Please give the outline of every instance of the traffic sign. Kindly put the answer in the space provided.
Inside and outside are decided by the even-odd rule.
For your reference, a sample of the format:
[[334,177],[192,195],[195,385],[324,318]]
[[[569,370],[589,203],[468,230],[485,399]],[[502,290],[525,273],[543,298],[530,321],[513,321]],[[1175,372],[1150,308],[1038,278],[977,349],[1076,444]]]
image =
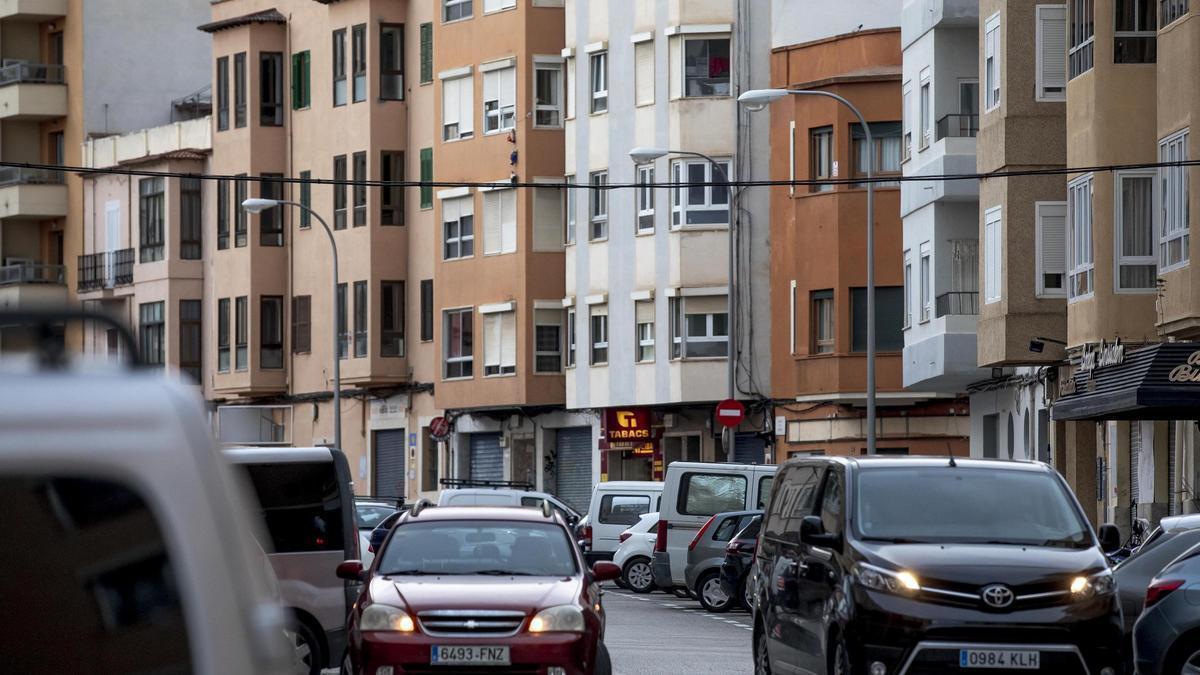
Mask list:
[[716,415],[718,423],[725,427],[731,428],[736,427],[741,424],[745,417],[745,406],[740,402],[733,399],[727,399],[720,402],[716,407]]
[[430,434],[431,438],[435,441],[443,441],[449,438],[450,432],[450,425],[448,420],[443,415],[432,419],[429,424]]

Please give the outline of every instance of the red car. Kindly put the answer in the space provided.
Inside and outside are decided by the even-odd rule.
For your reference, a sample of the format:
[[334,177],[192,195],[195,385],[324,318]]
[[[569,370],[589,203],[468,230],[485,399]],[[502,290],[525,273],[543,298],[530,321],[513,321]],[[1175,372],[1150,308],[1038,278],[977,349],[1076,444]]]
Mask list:
[[612,670],[603,641],[605,618],[599,583],[619,577],[619,567],[603,561],[588,569],[564,521],[550,509],[471,507],[420,508],[401,516],[367,572],[358,561],[345,561],[338,569],[339,577],[367,582],[351,613],[348,628],[349,651],[342,672],[347,675],[399,675],[407,673],[533,673],[544,675],[607,674]]

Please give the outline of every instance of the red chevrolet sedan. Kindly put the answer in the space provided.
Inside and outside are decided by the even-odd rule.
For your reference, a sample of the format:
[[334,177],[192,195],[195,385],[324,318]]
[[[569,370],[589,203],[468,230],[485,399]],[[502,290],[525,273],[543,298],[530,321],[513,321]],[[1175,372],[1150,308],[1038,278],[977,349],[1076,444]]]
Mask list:
[[341,578],[366,580],[364,590],[351,612],[348,630],[349,653],[342,672],[358,675],[397,675],[411,673],[524,673],[550,675],[611,672],[603,640],[605,621],[599,582],[616,578],[621,572],[614,564],[601,562],[589,570],[572,540],[568,526],[551,509],[470,507],[417,508],[400,518],[367,572],[358,561],[347,561],[337,568]]

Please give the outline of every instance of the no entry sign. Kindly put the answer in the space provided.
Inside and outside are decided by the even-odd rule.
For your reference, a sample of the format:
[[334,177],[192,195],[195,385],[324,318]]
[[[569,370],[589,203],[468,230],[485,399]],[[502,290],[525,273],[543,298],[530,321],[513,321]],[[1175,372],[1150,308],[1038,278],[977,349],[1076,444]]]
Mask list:
[[736,427],[741,424],[745,417],[745,406],[740,402],[733,399],[727,399],[716,405],[716,416],[718,423],[725,427],[731,428]]
[[431,420],[429,424],[430,434],[431,438],[435,441],[444,441],[450,436],[450,426],[448,420],[442,415]]

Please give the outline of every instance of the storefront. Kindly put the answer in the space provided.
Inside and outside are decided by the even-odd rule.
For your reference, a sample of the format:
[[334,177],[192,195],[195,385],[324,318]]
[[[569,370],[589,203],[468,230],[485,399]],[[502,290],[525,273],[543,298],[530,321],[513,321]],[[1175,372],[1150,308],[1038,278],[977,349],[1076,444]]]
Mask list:
[[662,480],[664,467],[661,441],[662,427],[653,424],[653,416],[649,408],[608,409],[603,418],[604,427],[600,442],[601,480],[637,480],[641,481]]

